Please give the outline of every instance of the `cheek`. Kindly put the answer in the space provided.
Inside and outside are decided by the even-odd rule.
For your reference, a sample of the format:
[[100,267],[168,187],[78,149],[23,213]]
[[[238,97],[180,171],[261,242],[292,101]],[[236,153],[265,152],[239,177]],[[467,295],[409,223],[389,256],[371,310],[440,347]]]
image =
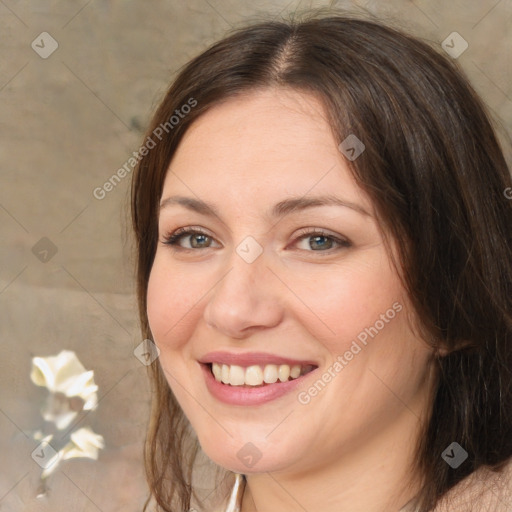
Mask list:
[[162,341],[162,336],[165,331],[167,323],[167,330],[169,328],[167,319],[172,312],[172,308],[168,301],[169,297],[169,291],[172,286],[167,279],[162,279],[163,272],[161,272],[156,259],[149,277],[147,295],[147,314],[150,328],[156,343],[160,345]]
[[309,329],[316,339],[322,343],[332,354],[340,354],[349,348],[353,340],[359,338],[363,342],[370,337],[369,331],[375,333],[372,327],[376,326],[379,331],[388,328],[403,308],[404,291],[394,270],[389,267],[386,260],[374,259],[364,265],[336,269],[320,274],[300,277],[296,282],[297,295],[304,298],[304,302],[310,311]]
[[200,283],[195,283],[191,275],[180,272],[166,264],[165,259],[157,252],[149,278],[147,296],[147,312],[149,324],[156,343],[160,349],[173,350],[180,348],[188,337],[192,328],[192,320],[194,316],[194,307],[204,292],[204,286],[202,289]]

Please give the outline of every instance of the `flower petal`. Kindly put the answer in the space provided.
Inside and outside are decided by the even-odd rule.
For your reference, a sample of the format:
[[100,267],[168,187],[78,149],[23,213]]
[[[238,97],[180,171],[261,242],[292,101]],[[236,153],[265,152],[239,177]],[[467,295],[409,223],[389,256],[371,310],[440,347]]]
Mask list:
[[62,456],[63,460],[79,457],[88,458],[97,460],[99,449],[103,449],[105,444],[102,436],[93,432],[89,427],[85,427],[76,431],[71,434],[71,440],[62,450]]
[[47,387],[51,391],[53,391],[55,387],[55,374],[52,369],[46,358],[34,357],[32,360],[32,368],[30,376],[31,380],[37,385]]
[[82,374],[86,371],[84,367],[76,355],[74,351],[62,350],[57,356],[49,357],[53,365],[56,376],[56,383],[64,382],[70,377]]
[[98,387],[94,383],[94,371],[93,370],[74,375],[62,381],[59,381],[58,386],[59,390],[69,396],[80,396],[84,399],[83,393],[85,392],[89,393],[97,391]]

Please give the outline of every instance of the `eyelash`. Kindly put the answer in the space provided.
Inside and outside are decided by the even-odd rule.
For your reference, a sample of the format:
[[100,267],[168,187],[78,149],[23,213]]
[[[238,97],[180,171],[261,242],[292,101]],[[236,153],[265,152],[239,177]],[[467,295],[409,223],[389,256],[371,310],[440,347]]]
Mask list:
[[[214,238],[209,235],[200,229],[194,228],[184,227],[176,230],[176,231],[165,236],[163,244],[169,246],[172,250],[179,251],[196,251],[202,248],[187,248],[179,246],[179,241],[186,236],[195,235],[202,235],[212,239]],[[294,242],[295,242],[301,239],[316,236],[320,236],[333,241],[340,246],[336,250],[352,247],[352,243],[346,239],[339,238],[325,232],[321,229],[313,230],[307,228],[303,228],[299,232],[298,236]],[[305,252],[326,253],[330,253],[337,248],[332,248],[324,251],[305,250]],[[211,247],[205,247],[201,249],[208,249]]]

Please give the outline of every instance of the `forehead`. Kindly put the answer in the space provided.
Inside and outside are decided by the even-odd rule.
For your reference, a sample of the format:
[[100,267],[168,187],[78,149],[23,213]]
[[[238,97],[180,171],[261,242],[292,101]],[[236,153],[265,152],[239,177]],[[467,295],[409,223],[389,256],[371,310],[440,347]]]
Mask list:
[[339,195],[359,202],[368,209],[372,209],[369,200],[356,183],[338,147],[339,143],[331,130],[324,107],[318,99],[311,95],[288,89],[263,89],[233,98],[211,108],[191,125],[184,136],[172,160],[164,185],[163,196],[173,193],[193,193],[204,199],[242,201],[254,203],[257,198],[272,200],[283,200],[283,195],[301,196],[314,193]]

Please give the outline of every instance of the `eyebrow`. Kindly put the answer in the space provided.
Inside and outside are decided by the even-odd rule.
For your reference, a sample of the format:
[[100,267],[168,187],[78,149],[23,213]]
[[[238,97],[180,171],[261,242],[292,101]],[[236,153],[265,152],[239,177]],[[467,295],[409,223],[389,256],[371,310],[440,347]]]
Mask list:
[[[371,216],[363,207],[357,204],[344,200],[332,195],[324,195],[323,196],[288,198],[275,204],[270,211],[269,218],[280,218],[295,212],[301,211],[308,208],[332,205],[349,208],[365,216]],[[160,210],[173,205],[179,205],[203,215],[220,217],[218,210],[214,205],[198,199],[184,196],[171,196],[160,202]]]

